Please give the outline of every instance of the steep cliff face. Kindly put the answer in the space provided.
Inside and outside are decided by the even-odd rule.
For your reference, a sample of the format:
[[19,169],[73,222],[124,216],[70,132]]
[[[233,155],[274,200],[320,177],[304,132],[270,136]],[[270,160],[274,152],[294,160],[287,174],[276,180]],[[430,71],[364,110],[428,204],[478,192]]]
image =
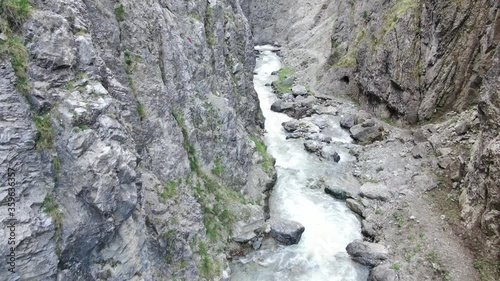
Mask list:
[[[227,266],[223,252],[226,239],[239,223],[264,217],[263,210],[273,171],[268,158],[256,152],[256,145],[260,145],[260,117],[258,100],[252,86],[253,46],[250,29],[237,0],[217,1],[192,0],[188,1],[108,1],[75,0],[71,1],[33,1],[29,17],[10,16],[7,4],[3,8],[2,22],[10,28],[2,26],[1,97],[1,173],[3,179],[9,167],[16,170],[17,189],[16,274],[10,274],[4,262],[0,267],[2,280],[96,280],[171,280],[175,277],[191,280],[219,278]],[[1,248],[7,252],[7,231],[2,227]],[[7,189],[2,189],[2,201],[7,199]],[[7,213],[2,211],[0,218],[6,223]]]
[[[472,122],[463,119],[457,128],[454,142],[433,141],[434,151],[440,157],[439,148],[451,149],[453,155],[458,155],[461,164],[447,167],[457,174],[453,187],[460,190],[461,224],[466,227],[474,238],[479,255],[494,260],[499,260],[499,216],[500,212],[498,166],[500,149],[498,137],[499,99],[500,14],[498,1],[436,1],[388,0],[344,1],[309,1],[305,3],[291,4],[287,1],[248,0],[243,7],[251,24],[257,42],[278,42],[284,45],[283,51],[288,65],[295,68],[302,83],[308,83],[311,89],[323,94],[349,96],[360,103],[361,107],[387,121],[404,126],[446,121],[450,112],[472,112],[479,117]],[[466,132],[473,134],[473,143],[463,146],[464,140],[457,140]],[[493,270],[498,272],[498,267],[493,265]],[[429,136],[434,133],[430,131],[425,134]]]

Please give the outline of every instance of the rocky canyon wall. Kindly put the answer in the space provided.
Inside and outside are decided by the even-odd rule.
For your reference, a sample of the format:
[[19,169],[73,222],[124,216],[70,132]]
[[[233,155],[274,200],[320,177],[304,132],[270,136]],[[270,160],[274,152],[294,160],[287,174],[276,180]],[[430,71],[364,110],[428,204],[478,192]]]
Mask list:
[[[456,130],[458,134],[471,133],[476,141],[463,147],[460,142],[454,143],[437,141],[431,142],[438,157],[440,148],[451,149],[461,164],[448,167],[449,172],[459,174],[452,187],[459,188],[461,223],[476,240],[476,250],[496,261],[499,256],[500,186],[498,176],[500,148],[498,134],[500,82],[499,78],[500,50],[500,6],[498,1],[485,0],[471,1],[394,0],[332,1],[312,1],[304,2],[253,0],[244,2],[243,8],[252,26],[256,42],[277,42],[284,45],[283,52],[288,66],[295,68],[302,83],[321,94],[348,96],[357,101],[362,108],[391,123],[416,129],[423,123],[436,123],[448,120],[451,112],[471,112],[476,116],[474,122],[465,121],[458,127],[466,130]],[[429,136],[434,133],[429,131],[425,134]]]
[[[260,139],[262,119],[258,100],[252,84],[252,73],[254,66],[253,43],[249,26],[237,0],[213,1],[196,0],[182,1],[149,0],[95,1],[91,0],[45,1],[30,1],[32,8],[27,8],[26,1],[3,1],[1,9],[0,120],[2,179],[7,179],[8,168],[15,170],[16,188],[16,274],[11,274],[3,261],[0,266],[0,280],[170,280],[179,278],[194,280],[221,278],[228,266],[224,254],[227,238],[241,223],[265,216],[263,209],[273,173],[272,163]],[[8,251],[8,230],[2,226],[0,245],[4,254]],[[1,198],[3,205],[7,204],[8,191],[2,183]],[[6,224],[9,217],[2,205],[1,221]]]

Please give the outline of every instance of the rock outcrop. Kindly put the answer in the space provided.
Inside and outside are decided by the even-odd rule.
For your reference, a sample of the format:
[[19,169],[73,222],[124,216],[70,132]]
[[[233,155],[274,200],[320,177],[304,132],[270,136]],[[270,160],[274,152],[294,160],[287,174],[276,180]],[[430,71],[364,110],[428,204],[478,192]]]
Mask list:
[[[51,1],[28,1],[34,5],[30,13],[20,10],[1,12],[0,65],[1,164],[0,176],[5,179],[9,167],[15,170],[18,184],[16,191],[16,253],[18,257],[15,275],[8,273],[5,262],[0,265],[0,280],[172,280],[174,276],[188,280],[219,279],[228,262],[217,252],[229,237],[233,223],[241,219],[251,221],[264,218],[263,208],[272,185],[273,168],[261,165],[268,158],[257,152],[256,145],[261,146],[259,125],[262,121],[257,97],[252,84],[254,62],[253,43],[250,27],[238,1],[158,1],[119,1],[55,0]],[[1,229],[0,247],[7,250],[6,229]],[[8,213],[1,211],[0,220],[5,221]],[[202,260],[212,261],[202,267]],[[6,21],[12,28],[4,29]]]

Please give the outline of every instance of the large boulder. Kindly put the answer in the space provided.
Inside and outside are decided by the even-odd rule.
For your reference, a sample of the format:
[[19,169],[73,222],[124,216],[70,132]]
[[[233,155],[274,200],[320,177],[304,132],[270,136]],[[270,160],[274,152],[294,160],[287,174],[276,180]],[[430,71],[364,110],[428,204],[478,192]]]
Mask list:
[[385,201],[387,201],[391,196],[391,195],[388,189],[385,185],[378,183],[370,183],[370,182],[362,185],[360,189],[360,196],[370,199]]
[[319,151],[323,146],[320,142],[312,140],[307,140],[304,144],[305,149],[309,152],[314,152],[312,153]]
[[307,90],[305,86],[301,85],[297,85],[292,87],[292,94],[295,96],[303,96],[307,95]]
[[383,127],[379,126],[375,126],[374,122],[370,120],[368,120],[361,124],[356,125],[350,128],[350,133],[352,138],[362,143],[370,143],[376,140],[378,140],[382,139],[383,133],[382,135],[383,129]]
[[374,267],[378,265],[383,261],[387,259],[388,255],[388,251],[386,247],[380,244],[372,243],[360,240],[355,240],[349,244],[346,248],[347,253],[350,255],[353,260],[363,265]]
[[288,245],[297,244],[300,240],[302,234],[305,230],[305,227],[301,224],[297,222],[293,221],[285,220],[273,220],[271,223],[271,236],[279,243],[284,245]]
[[342,117],[340,121],[340,125],[342,128],[349,129],[355,125],[356,125],[356,121],[354,116],[349,115],[349,116]]
[[340,160],[340,157],[338,153],[331,147],[327,146],[322,148],[320,153],[321,157],[322,157],[327,160],[336,162],[337,164]]
[[292,109],[293,107],[293,103],[287,102],[282,101],[284,100],[276,100],[271,106],[271,110],[275,112],[282,112],[286,110]]
[[354,199],[350,198],[349,197],[346,201],[346,206],[353,212],[364,218],[365,217],[364,212],[364,206],[358,201]]
[[284,127],[285,131],[290,132],[294,132],[300,128],[300,124],[299,121],[295,120],[290,120],[292,121],[283,122],[282,125]]
[[399,277],[397,271],[393,269],[388,265],[390,264],[385,264],[377,266],[376,267],[372,269],[369,276],[368,281],[398,281]]
[[325,186],[324,192],[328,194],[337,199],[341,200],[345,200],[350,197],[352,196],[342,188],[327,186],[326,188]]

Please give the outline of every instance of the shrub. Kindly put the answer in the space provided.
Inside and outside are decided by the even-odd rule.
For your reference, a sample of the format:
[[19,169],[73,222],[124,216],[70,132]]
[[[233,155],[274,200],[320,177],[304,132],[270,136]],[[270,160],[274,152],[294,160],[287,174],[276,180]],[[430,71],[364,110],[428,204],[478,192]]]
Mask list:
[[139,104],[137,107],[137,112],[141,120],[145,118],[146,114],[145,112],[145,108],[143,104]]
[[50,119],[50,116],[47,112],[47,114],[36,116],[34,120],[35,124],[36,127],[38,131],[38,135],[36,141],[36,148],[40,150],[47,149],[49,149],[53,147],[53,131]]
[[115,14],[116,20],[120,22],[125,20],[126,15],[125,10],[123,4],[120,4],[115,7]]
[[271,172],[273,167],[274,167],[275,160],[272,156],[268,154],[266,145],[261,141],[256,138],[251,138],[251,139],[255,144],[257,152],[264,158],[264,162],[263,160],[262,165],[263,170],[267,173]]
[[12,67],[14,70],[15,74],[18,79],[16,85],[16,89],[23,94],[27,94],[29,88],[27,76],[26,72],[27,64],[28,58],[27,60],[28,55],[27,51],[21,39],[14,37],[10,37],[5,41],[0,43],[0,56],[4,56],[6,55],[10,57]]
[[8,20],[12,26],[20,26],[24,21],[28,19],[31,13],[31,7],[28,0],[3,0],[1,3],[1,14],[5,16]]

